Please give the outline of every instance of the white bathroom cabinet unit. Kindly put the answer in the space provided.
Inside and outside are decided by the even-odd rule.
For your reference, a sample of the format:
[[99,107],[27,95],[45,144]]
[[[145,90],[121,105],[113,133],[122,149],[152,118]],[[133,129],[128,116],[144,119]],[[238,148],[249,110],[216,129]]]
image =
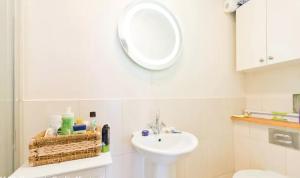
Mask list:
[[236,45],[237,49],[236,48],[237,56],[237,70],[244,70],[261,66],[266,64],[265,57],[266,59],[266,52],[267,48],[266,41],[266,5],[267,5],[265,0],[251,0],[237,10],[236,19],[236,32],[237,38],[236,36],[237,41]]
[[239,8],[236,15],[237,53],[237,70],[240,71],[251,69],[277,63],[300,59],[300,0],[251,0]]
[[109,167],[112,163],[111,153],[102,153],[100,156],[82,159],[63,162],[61,163],[52,164],[34,167],[31,167],[26,163],[15,171],[9,178],[79,178],[77,177],[86,178],[108,178]]
[[268,0],[267,4],[267,42],[268,62],[269,64],[292,60],[300,58],[300,0]]

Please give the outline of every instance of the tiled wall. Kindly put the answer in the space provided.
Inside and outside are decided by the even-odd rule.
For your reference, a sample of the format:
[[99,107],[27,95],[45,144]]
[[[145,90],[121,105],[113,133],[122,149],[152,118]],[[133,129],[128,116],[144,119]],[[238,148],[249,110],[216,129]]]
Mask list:
[[235,113],[240,113],[243,108],[244,102],[244,98],[208,98],[206,99],[173,99],[151,100],[134,99],[130,100],[98,100],[64,101],[27,101],[23,103],[24,116],[23,133],[25,150],[30,137],[42,129],[47,127],[48,122],[47,117],[50,114],[63,112],[65,107],[71,106],[77,116],[87,117],[90,111],[97,111],[97,117],[103,123],[109,123],[111,126],[111,149],[113,157],[113,164],[110,170],[110,178],[144,178],[143,159],[133,149],[130,143],[131,134],[139,128],[143,128],[154,119],[156,109],[159,108],[161,112],[161,118],[167,125],[176,127],[183,130],[188,131],[196,135],[199,140],[199,147],[190,155],[185,159],[178,162],[176,171],[179,178],[230,178],[234,170],[233,127],[232,123],[228,118]]
[[245,78],[246,90],[246,100],[248,109],[266,111],[279,111],[293,113],[293,94],[297,94],[300,93],[300,84],[299,80],[300,76],[300,63],[285,65],[280,65],[267,68],[263,69],[253,72],[247,73]]
[[[257,169],[270,170],[281,174],[286,175],[290,178],[300,178],[299,164],[300,166],[300,151],[276,145],[270,144],[268,141],[268,129],[274,127],[263,126],[259,126],[259,125],[240,122],[236,122],[234,125],[235,155],[235,166],[236,170],[249,169]],[[286,130],[300,133],[298,130],[287,129],[281,128],[276,128],[279,129]]]
[[[235,149],[235,166],[237,170],[246,169],[262,169],[271,170],[282,174],[287,175],[291,178],[300,178],[300,173],[299,169],[300,151],[295,150],[273,145],[268,143],[268,128],[270,127],[251,124],[241,123],[237,122],[234,127]],[[246,108],[252,110],[264,111],[268,112],[277,111],[293,113],[293,100],[292,95],[300,92],[300,81],[299,83],[300,75],[300,64],[292,64],[290,65],[278,65],[247,73],[245,78],[246,88]]]

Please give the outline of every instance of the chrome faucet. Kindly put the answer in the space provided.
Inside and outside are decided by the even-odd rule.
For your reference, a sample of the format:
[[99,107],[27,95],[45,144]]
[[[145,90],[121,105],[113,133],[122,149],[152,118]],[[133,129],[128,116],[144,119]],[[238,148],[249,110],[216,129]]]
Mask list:
[[149,128],[153,131],[153,134],[157,135],[161,133],[162,128],[166,127],[166,125],[162,122],[160,122],[160,114],[158,111],[156,114],[155,121],[149,124]]

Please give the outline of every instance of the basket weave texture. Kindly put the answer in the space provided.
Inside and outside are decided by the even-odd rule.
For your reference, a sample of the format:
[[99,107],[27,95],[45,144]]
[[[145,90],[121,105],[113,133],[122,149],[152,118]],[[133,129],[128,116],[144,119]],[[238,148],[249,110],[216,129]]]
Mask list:
[[34,137],[32,139],[29,145],[29,166],[37,166],[56,163],[73,160],[85,158],[92,157],[100,155],[101,149],[101,133],[98,129],[96,132],[92,133],[64,136],[44,137],[45,131],[40,133]]

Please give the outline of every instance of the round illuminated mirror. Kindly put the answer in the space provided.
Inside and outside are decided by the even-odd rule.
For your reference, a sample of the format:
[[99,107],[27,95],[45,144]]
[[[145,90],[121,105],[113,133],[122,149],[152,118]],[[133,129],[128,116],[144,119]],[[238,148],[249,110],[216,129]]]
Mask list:
[[174,15],[165,7],[161,4],[155,1],[149,1],[145,0],[129,5],[119,22],[118,31],[119,38],[124,51],[135,63],[147,69],[158,70],[166,69],[176,62],[176,60],[181,48],[182,40],[181,31],[178,23]]

